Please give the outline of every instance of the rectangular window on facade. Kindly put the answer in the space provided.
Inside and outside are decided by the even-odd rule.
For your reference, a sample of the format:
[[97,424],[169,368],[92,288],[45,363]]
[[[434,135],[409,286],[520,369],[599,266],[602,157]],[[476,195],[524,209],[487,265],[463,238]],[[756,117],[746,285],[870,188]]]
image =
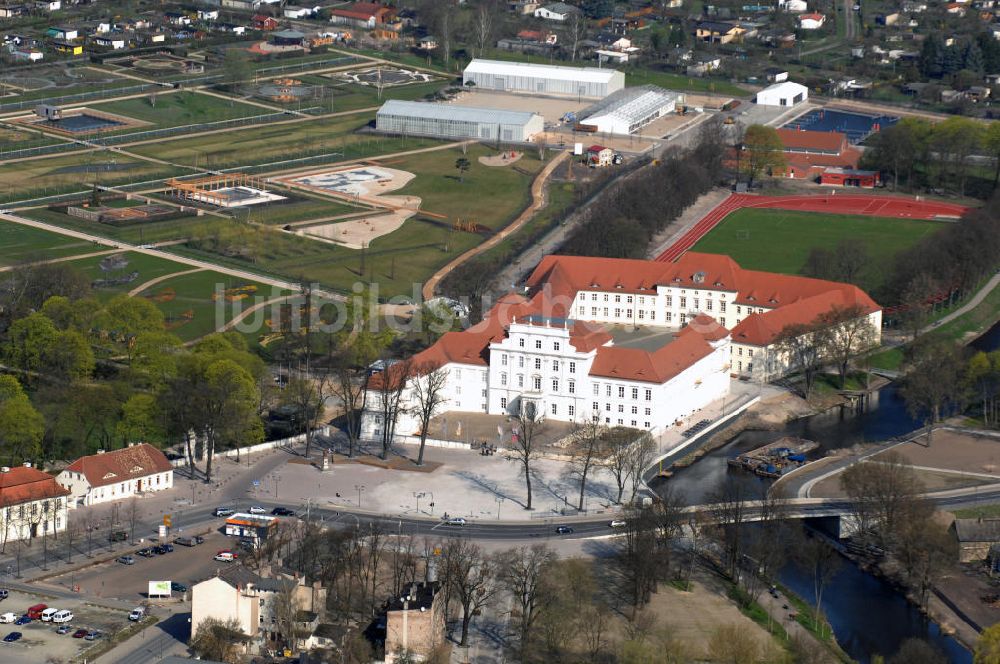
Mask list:
[[568,392],[571,394],[575,394],[575,381],[570,380],[568,383]]
[[686,308],[686,297],[681,297],[680,300],[680,307],[682,308]]
[[555,351],[559,351],[561,346],[560,347],[560,342],[554,342],[553,347]]
[[560,371],[559,370],[559,362],[558,360],[554,360],[552,364],[552,370],[556,372]]
[[604,307],[603,310],[603,315],[604,317],[608,317],[609,313],[609,311],[608,307]]
[[558,411],[557,404],[553,403],[552,405],[551,403],[551,414],[553,415],[557,415]]
[[727,325],[725,316],[720,319],[720,324],[724,327],[728,326]]
[[636,426],[636,420],[631,420],[630,426],[634,427]]
[[633,310],[631,309],[627,309],[626,312],[626,317],[630,319],[633,317]]
[[633,296],[629,295],[631,296],[627,296],[626,301],[627,304],[632,304],[633,302]]
[[620,303],[621,301],[621,296],[619,295],[615,295],[615,303]]
[[618,398],[624,398],[625,396],[625,390],[624,386],[619,386],[618,389]]
[[679,322],[682,327],[686,324],[686,315],[685,313],[681,313],[679,317]]
[[664,298],[666,307],[667,306],[672,306],[672,296],[668,295],[667,294]]
[[[650,320],[655,320],[655,311],[650,311]],[[669,312],[668,315],[669,317]],[[669,318],[668,319],[669,321]]]
[[592,402],[592,410],[595,412],[599,411],[599,403],[597,402]]
[[534,389],[537,391],[541,390],[541,378],[539,377],[534,377],[533,380]]
[[652,390],[650,389],[646,389],[645,392],[644,397],[646,401],[651,401],[652,399]]
[[606,403],[605,405],[605,409],[606,411],[610,411],[611,409],[611,405],[610,403]]
[[484,389],[482,390],[481,391],[481,396],[483,397],[487,397],[487,391],[488,390]]
[[638,409],[636,406],[632,406],[631,409],[631,414],[633,415],[637,415],[638,413]]
[[501,385],[506,387],[507,383],[507,375],[504,371],[504,373],[501,373]]
[[597,295],[596,293],[592,293],[591,296],[591,301],[597,301]]
[[693,298],[693,307],[694,309],[698,309],[699,307],[699,299],[697,298]]
[[542,362],[541,358],[535,358],[534,365],[534,366],[536,370],[540,370],[542,367]]
[[599,384],[595,383],[593,385],[593,395],[595,396],[599,396]]
[[641,321],[642,320],[645,318],[645,311],[640,309],[638,312],[638,317]]
[[597,317],[598,313],[598,308],[596,307],[592,307],[591,311],[591,315],[594,317]]
[[500,402],[501,408],[505,410],[507,407],[507,398],[503,396],[500,400]]
[[578,315],[583,316],[585,315],[585,307],[583,306],[579,306],[578,309]]
[[644,421],[644,427],[645,429],[649,429],[650,427],[650,422],[646,421],[645,423]]
[[741,308],[742,307],[738,306],[736,308],[736,314],[739,315],[741,314]]
[[524,384],[524,376],[519,374],[517,377],[517,385],[519,388],[523,388]]
[[672,322],[672,312],[666,312],[665,315],[665,322],[669,323]]
[[535,348],[537,349],[541,349],[542,347],[542,342],[540,339],[536,339],[535,342]]
[[569,361],[569,373],[576,373],[576,363],[571,361],[570,363]]
[[706,310],[708,311],[712,311],[713,309],[713,301],[711,300],[706,300]]
[[720,312],[725,314],[726,310],[726,303],[723,299],[721,302],[720,300]]
[[608,302],[609,300],[609,295],[605,293],[604,295],[603,293],[603,300],[604,302]]
[[502,354],[501,357],[501,362],[502,366],[507,366],[508,362],[508,355],[506,354]]
[[517,359],[519,360],[518,364],[519,368],[523,368],[525,359],[524,356],[521,356]]
[[518,343],[519,341],[519,347],[523,347],[522,348],[525,346],[525,342],[524,338],[519,338]]
[[552,382],[552,388],[553,392],[558,392],[559,388],[559,383],[558,379],[553,379]]
[[743,349],[742,347],[738,347],[738,355],[741,356],[743,355]]
[[612,387],[609,383],[606,386],[606,396],[611,397],[612,395]]
[[633,400],[637,400],[639,396],[639,388],[635,387],[631,388],[631,397]]
[[644,409],[644,415],[646,416],[650,416],[651,414],[651,409],[647,407],[647,408]]
[[616,312],[614,314],[616,318],[620,318],[621,316],[621,309],[619,308],[615,308],[614,312]]
[[575,416],[575,406],[569,404],[568,409],[568,415],[571,417]]

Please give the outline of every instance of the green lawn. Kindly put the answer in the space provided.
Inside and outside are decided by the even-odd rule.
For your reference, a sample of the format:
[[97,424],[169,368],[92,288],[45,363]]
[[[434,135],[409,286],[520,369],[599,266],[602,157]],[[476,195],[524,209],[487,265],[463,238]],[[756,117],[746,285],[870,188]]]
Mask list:
[[124,256],[128,262],[124,268],[116,272],[106,272],[100,268],[101,262],[105,260],[108,256],[93,257],[69,262],[69,264],[79,269],[94,281],[101,279],[113,279],[122,274],[126,275],[134,271],[139,273],[138,277],[130,283],[96,288],[94,292],[99,299],[107,299],[125,293],[155,278],[189,269],[190,267],[168,259],[135,252],[125,252]]
[[235,131],[190,137],[139,146],[130,150],[134,153],[184,164],[196,165],[201,168],[218,168],[250,165],[322,154],[341,153],[346,160],[440,144],[434,139],[385,137],[380,135],[353,133],[367,124],[374,114],[366,113],[347,116],[252,127]]
[[747,90],[722,79],[690,77],[679,74],[641,69],[636,69],[627,73],[626,82],[627,86],[637,86],[651,84],[669,89],[694,92],[708,92],[737,97],[744,97],[751,93]]
[[[109,102],[87,104],[96,110],[117,114],[151,123],[159,127],[168,127],[218,121],[274,113],[267,109],[233,100],[231,101],[210,95],[189,91],[181,91],[174,93],[158,93],[155,98],[155,105],[149,96]],[[135,132],[138,128],[127,128],[124,132]]]
[[[234,313],[248,308],[259,301],[287,293],[278,289],[211,271],[204,271],[176,277],[161,282],[139,295],[148,298],[166,315],[168,329],[185,341],[195,339],[210,333],[232,318]],[[254,286],[257,290],[247,298],[236,302],[230,302],[223,298],[217,302],[212,299],[217,290]],[[267,333],[266,329],[262,326],[259,333]]]
[[192,233],[211,227],[224,227],[234,224],[232,220],[208,215],[200,217],[188,216],[160,221],[140,223],[124,226],[116,226],[90,221],[45,208],[38,208],[20,212],[22,216],[32,219],[129,243],[140,244],[188,238]]
[[0,164],[0,201],[12,201],[84,190],[97,179],[102,185],[117,185],[173,176],[181,174],[179,169],[118,154],[90,152],[48,158]]
[[860,285],[870,292],[875,291],[884,279],[883,271],[897,253],[911,246],[924,237],[940,229],[942,222],[766,209],[741,209],[729,215],[694,246],[695,251],[729,255],[745,268],[791,274],[802,273],[810,250],[816,247],[833,248],[840,241],[848,238],[862,240],[867,247],[870,259],[860,278]]
[[0,222],[0,265],[8,266],[27,261],[45,260],[102,250],[99,246],[87,241],[67,237],[47,231],[4,220]]

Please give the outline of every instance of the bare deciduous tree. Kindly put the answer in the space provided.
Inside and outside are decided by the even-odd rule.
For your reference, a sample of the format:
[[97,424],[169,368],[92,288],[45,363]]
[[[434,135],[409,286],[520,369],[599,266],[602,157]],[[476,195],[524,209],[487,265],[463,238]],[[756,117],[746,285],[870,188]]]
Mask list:
[[877,331],[867,316],[867,312],[861,307],[856,305],[847,307],[835,307],[820,316],[819,324],[824,326],[830,331],[823,338],[826,344],[822,354],[837,366],[841,388],[845,389],[848,369],[852,359],[860,353],[871,348],[876,343]]
[[415,366],[413,372],[415,376],[411,381],[411,389],[416,405],[416,409],[420,424],[420,443],[417,461],[418,466],[423,465],[423,460],[426,440],[430,424],[441,405],[445,403],[444,390],[447,384],[448,370],[444,368],[437,362],[430,362]]
[[473,617],[484,607],[490,604],[498,589],[495,562],[493,558],[483,552],[477,544],[465,539],[449,540],[445,547],[447,552],[445,556],[447,566],[446,579],[462,608],[462,617],[460,646],[468,646],[469,627]]
[[532,510],[532,489],[531,466],[540,445],[539,439],[545,429],[544,414],[539,412],[535,402],[521,399],[518,403],[518,411],[514,418],[517,425],[517,430],[513,435],[511,446],[511,451],[514,457],[520,462],[525,479],[527,496],[525,510]]
[[571,443],[570,451],[571,455],[570,467],[572,475],[579,479],[580,486],[577,509],[584,510],[585,491],[590,472],[599,460],[599,455],[606,431],[605,427],[596,420],[591,418],[578,425],[577,429]]
[[401,361],[384,367],[384,370],[369,379],[369,388],[373,393],[376,408],[381,417],[381,459],[387,459],[394,443],[396,427],[400,416],[408,412],[404,397],[413,369],[411,361]]
[[496,10],[492,2],[487,1],[480,4],[475,21],[474,30],[476,45],[478,49],[479,57],[483,57],[486,49],[492,44],[493,28],[493,15]]
[[536,620],[551,598],[545,583],[546,577],[551,571],[551,566],[556,559],[555,554],[545,545],[535,545],[530,547],[520,547],[503,552],[498,558],[498,573],[502,585],[513,598],[519,609],[519,642],[522,652],[528,645]]

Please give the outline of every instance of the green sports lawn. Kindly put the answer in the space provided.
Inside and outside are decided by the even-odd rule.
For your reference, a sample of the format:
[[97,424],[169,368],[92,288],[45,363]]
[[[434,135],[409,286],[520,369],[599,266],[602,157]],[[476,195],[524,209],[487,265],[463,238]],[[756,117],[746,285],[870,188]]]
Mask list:
[[[146,96],[123,100],[89,104],[88,106],[97,110],[117,114],[151,123],[159,127],[167,127],[218,121],[251,116],[270,114],[276,112],[257,106],[243,103],[237,100],[228,100],[210,95],[189,91],[156,94],[154,106],[150,97]],[[123,131],[130,132],[139,131],[144,128],[129,128]]]
[[729,255],[745,268],[791,274],[802,273],[811,250],[816,247],[833,248],[843,239],[859,239],[866,245],[870,259],[861,276],[861,285],[869,291],[877,289],[884,279],[883,271],[897,253],[911,246],[924,237],[940,229],[943,222],[906,219],[804,212],[770,209],[744,209],[732,213],[695,244],[694,251]]

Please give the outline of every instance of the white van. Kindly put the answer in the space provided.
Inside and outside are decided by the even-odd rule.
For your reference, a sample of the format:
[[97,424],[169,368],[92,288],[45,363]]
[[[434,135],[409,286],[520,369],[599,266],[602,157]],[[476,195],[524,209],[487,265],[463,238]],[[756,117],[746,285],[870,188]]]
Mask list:
[[67,610],[61,610],[56,613],[52,615],[51,621],[54,623],[67,623],[73,620],[74,615],[71,611]]
[[11,623],[15,622],[18,616],[11,612],[8,612],[0,615],[0,623],[5,623],[3,624]]
[[61,611],[55,608],[47,608],[41,612],[41,620],[44,622],[51,622],[54,615]]
[[145,609],[141,607],[135,607],[130,613],[128,617],[129,620],[134,622],[141,621],[145,616]]

